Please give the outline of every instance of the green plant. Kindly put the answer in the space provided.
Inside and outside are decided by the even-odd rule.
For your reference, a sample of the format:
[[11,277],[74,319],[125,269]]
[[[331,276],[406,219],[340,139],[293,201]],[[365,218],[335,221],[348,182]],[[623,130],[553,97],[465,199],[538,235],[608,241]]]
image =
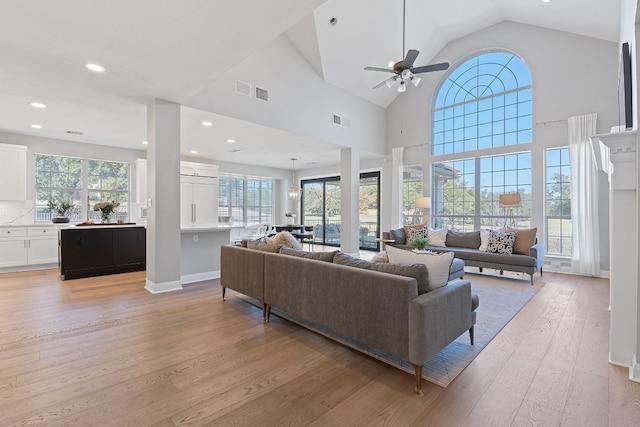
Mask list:
[[75,205],[71,202],[65,201],[51,200],[47,202],[47,206],[50,211],[55,212],[60,216],[65,216],[69,212],[75,210]]
[[416,237],[407,244],[419,250],[423,250],[429,243],[429,238],[427,237],[423,237],[417,236],[419,237]]

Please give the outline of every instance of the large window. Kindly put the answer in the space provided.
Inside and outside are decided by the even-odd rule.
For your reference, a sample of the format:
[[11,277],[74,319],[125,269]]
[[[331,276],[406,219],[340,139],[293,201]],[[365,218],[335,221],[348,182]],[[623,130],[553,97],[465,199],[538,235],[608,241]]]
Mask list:
[[[129,192],[129,163],[114,162],[95,160],[87,160],[88,174],[88,198],[91,209],[97,203],[102,202],[113,201],[121,204],[115,211],[113,216],[115,220],[127,220],[129,216],[128,210]],[[89,218],[98,221],[101,217],[100,211],[94,211],[90,210]]]
[[514,211],[519,228],[530,226],[531,204],[531,153],[522,144],[532,143],[532,112],[531,78],[528,68],[518,56],[508,52],[485,52],[467,60],[450,71],[441,84],[434,97],[432,113],[432,217],[437,227],[444,226],[462,231],[467,231],[484,227],[491,228],[504,226],[506,213],[498,204],[499,194],[518,192],[522,199],[522,207]]
[[229,174],[219,174],[219,192],[218,215],[230,217],[233,224],[238,225],[247,225],[269,223],[273,223],[273,179],[269,178]]
[[568,147],[546,150],[546,194],[545,207],[546,213],[547,253],[552,254],[570,256],[572,248],[571,205],[570,165]]
[[[336,246],[340,245],[341,231],[341,194],[340,177],[328,177],[302,181],[302,216],[301,220],[303,224],[314,227],[314,240],[319,243]],[[380,192],[380,173],[376,172],[360,173],[359,188],[359,245],[361,249],[377,250],[379,246],[376,240],[380,235],[380,214],[379,210]]]
[[64,201],[72,203],[78,208],[69,214],[71,220],[76,221],[80,218],[82,203],[82,192],[83,188],[82,171],[82,159],[58,156],[36,154],[35,161],[36,222],[48,221],[57,214],[50,212],[47,206],[48,201]]
[[72,202],[75,208],[70,217],[72,221],[78,221],[85,218],[100,220],[100,212],[95,212],[92,208],[95,203],[106,201],[115,201],[121,204],[115,211],[115,219],[127,220],[129,216],[129,163],[93,160],[51,155],[35,154],[36,222],[50,221],[51,217],[54,213],[49,212],[47,205],[48,201],[52,200]]
[[505,52],[491,52],[478,55],[466,61],[451,71],[438,89],[433,108],[433,155],[467,152],[474,150],[532,142],[532,103],[531,78],[526,64],[514,54]]

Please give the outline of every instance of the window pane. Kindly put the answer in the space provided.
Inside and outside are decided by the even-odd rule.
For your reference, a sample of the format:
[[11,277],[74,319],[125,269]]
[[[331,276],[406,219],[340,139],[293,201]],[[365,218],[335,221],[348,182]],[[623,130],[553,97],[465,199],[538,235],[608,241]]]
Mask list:
[[56,214],[48,209],[48,201],[65,201],[74,205],[74,209],[67,214],[70,220],[76,222],[80,220],[82,209],[81,191],[83,186],[82,181],[82,159],[58,156],[35,154],[35,187],[36,195],[35,218],[36,222],[50,221]]
[[547,253],[558,255],[570,256],[572,248],[571,243],[572,238],[571,221],[571,199],[569,155],[568,148],[559,148],[546,150],[546,187],[545,191],[546,229],[546,235]]

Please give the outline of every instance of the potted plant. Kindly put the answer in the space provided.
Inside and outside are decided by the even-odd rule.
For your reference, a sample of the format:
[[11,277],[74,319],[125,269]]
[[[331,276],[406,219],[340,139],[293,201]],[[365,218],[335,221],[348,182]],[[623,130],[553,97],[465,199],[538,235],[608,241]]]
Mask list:
[[53,217],[52,220],[53,223],[66,223],[70,222],[70,218],[66,215],[71,212],[76,208],[72,202],[65,201],[51,200],[47,202],[48,209],[52,212],[56,212],[57,216]]
[[407,244],[419,250],[424,250],[425,247],[428,246],[429,242],[429,238],[427,237],[423,237],[420,236],[416,237]]

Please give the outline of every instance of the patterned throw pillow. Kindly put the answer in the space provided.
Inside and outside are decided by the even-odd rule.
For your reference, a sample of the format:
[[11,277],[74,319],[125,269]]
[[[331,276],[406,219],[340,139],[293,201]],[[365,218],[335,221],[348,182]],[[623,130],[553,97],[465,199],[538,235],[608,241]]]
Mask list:
[[512,254],[513,248],[515,241],[516,237],[515,233],[505,232],[501,232],[491,231],[489,235],[488,243],[487,248],[487,252],[499,253],[504,254]]
[[417,237],[427,237],[428,231],[427,225],[418,225],[414,226],[404,226],[405,236],[406,242],[407,244],[412,241]]

